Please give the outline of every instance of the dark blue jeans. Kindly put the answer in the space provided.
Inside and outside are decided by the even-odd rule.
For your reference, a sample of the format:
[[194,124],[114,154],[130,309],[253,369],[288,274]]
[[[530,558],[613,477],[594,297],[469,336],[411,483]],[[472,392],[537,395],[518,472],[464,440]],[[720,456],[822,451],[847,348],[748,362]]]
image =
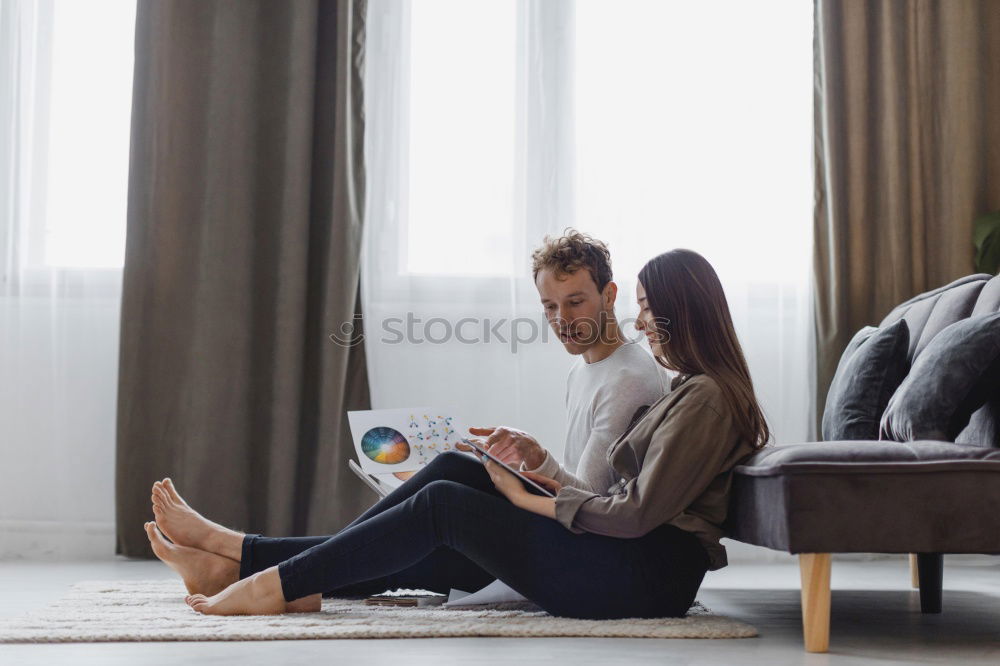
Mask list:
[[475,591],[497,578],[554,615],[598,619],[609,618],[683,616],[692,604],[709,563],[704,549],[693,534],[665,524],[640,538],[624,539],[586,533],[574,535],[555,520],[516,507],[496,490],[482,465],[470,456],[451,452],[439,455],[404,484],[334,536],[270,538],[247,534],[243,543],[240,578],[277,565],[286,601],[324,592],[338,596],[368,595],[399,587],[424,589],[447,594],[451,588]]

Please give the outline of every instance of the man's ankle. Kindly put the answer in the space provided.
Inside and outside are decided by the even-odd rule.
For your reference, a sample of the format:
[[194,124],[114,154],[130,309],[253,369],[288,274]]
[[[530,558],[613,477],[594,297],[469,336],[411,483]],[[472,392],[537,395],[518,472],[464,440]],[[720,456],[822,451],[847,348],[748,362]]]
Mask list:
[[239,563],[242,558],[242,549],[244,534],[220,526],[218,529],[214,529],[207,539],[206,550],[226,557]]

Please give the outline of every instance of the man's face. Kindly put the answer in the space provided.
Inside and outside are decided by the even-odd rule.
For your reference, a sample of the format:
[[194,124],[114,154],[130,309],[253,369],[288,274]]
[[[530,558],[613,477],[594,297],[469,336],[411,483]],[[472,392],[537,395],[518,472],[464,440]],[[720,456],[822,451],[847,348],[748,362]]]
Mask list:
[[570,354],[579,355],[599,343],[605,322],[613,317],[614,283],[606,285],[603,296],[597,289],[597,285],[586,268],[570,274],[559,272],[547,268],[539,271],[535,282],[548,323]]

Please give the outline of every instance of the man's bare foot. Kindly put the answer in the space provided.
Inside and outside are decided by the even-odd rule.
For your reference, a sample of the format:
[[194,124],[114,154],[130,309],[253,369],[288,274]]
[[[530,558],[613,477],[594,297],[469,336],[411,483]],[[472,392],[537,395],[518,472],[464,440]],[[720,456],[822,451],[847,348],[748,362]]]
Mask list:
[[318,593],[286,603],[286,613],[320,612],[322,604],[322,595]]
[[[222,556],[193,548],[170,543],[165,540],[153,521],[144,525],[155,554],[182,577],[189,594],[215,595],[224,590],[238,580],[239,564]],[[290,613],[317,612],[321,610],[322,600],[320,593],[286,603],[285,611]]]
[[274,566],[235,583],[213,596],[207,597],[202,594],[189,595],[184,600],[198,613],[217,615],[262,615],[281,614],[287,611],[278,571],[278,566]]
[[155,555],[180,575],[189,593],[212,595],[217,594],[239,579],[239,564],[231,559],[212,553],[166,541],[154,522],[146,522],[144,527]]
[[242,551],[243,534],[224,527],[207,519],[189,506],[179,494],[169,478],[153,483],[151,499],[156,524],[165,536],[175,544],[186,546],[216,554],[240,562]]

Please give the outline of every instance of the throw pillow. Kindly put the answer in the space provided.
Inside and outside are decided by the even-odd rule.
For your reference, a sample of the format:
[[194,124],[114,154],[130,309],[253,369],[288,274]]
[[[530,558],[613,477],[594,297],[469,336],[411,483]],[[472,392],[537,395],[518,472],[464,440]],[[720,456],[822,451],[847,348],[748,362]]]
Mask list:
[[971,414],[982,406],[1000,381],[1000,312],[961,320],[942,329],[923,350],[914,362],[909,374],[892,397],[881,421],[880,438],[904,441],[926,439],[953,441],[969,422]]
[[866,326],[854,336],[842,355],[828,393],[822,421],[822,436],[825,441],[878,439],[880,419],[891,397],[905,377],[909,368],[907,357],[909,342],[909,330],[905,320],[901,319],[882,329]]

